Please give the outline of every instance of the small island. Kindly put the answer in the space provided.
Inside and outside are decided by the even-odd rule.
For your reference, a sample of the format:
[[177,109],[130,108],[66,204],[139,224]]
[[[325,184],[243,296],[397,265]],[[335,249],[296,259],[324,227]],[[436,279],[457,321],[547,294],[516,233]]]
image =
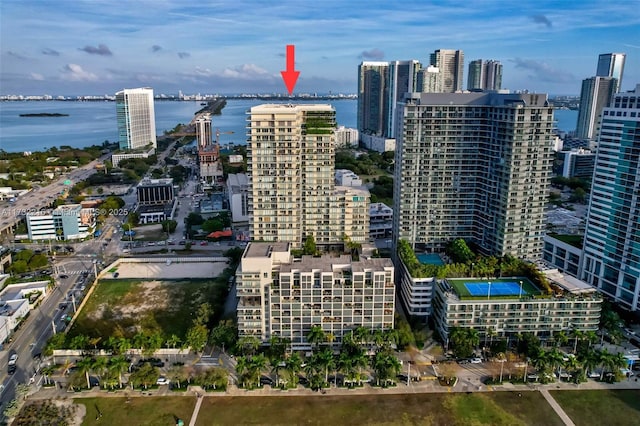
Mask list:
[[24,114],[20,114],[19,116],[22,117],[64,117],[69,116],[69,114],[57,113],[28,113]]

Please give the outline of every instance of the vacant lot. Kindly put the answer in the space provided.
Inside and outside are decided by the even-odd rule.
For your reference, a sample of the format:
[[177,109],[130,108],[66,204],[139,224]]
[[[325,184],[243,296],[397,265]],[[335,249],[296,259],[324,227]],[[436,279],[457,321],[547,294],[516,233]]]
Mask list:
[[76,403],[83,404],[86,408],[86,415],[82,424],[86,426],[95,425],[121,425],[154,426],[175,425],[178,419],[184,420],[184,425],[188,425],[196,402],[196,397],[178,396],[180,397],[140,397],[130,398],[128,403],[126,398],[92,398],[74,399]]
[[208,397],[203,402],[196,424],[200,426],[257,424],[266,425],[299,424],[324,425],[402,425],[409,424],[432,425],[541,425],[550,426],[563,424],[544,399],[538,392],[522,392],[520,397],[517,393],[505,392],[460,394],[422,394],[359,396],[333,396],[321,395],[313,397]]
[[216,285],[214,280],[180,280],[170,281],[148,280],[111,280],[100,281],[81,312],[69,333],[71,337],[82,334],[92,337],[102,337],[105,341],[109,336],[120,334],[130,338],[140,331],[161,331],[166,337],[175,334],[182,339],[192,323],[194,313],[200,304],[208,302],[215,306],[212,299],[220,291],[215,291]]
[[562,407],[576,425],[584,426],[593,425],[636,425],[640,424],[640,390],[587,390],[583,391],[551,391],[552,396]]

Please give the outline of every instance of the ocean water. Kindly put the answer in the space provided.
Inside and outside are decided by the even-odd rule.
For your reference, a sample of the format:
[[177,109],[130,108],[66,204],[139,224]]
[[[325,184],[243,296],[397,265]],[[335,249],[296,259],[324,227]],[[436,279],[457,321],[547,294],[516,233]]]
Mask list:
[[[0,103],[0,149],[10,152],[35,151],[55,146],[67,145],[80,148],[96,144],[102,144],[105,140],[117,142],[117,131],[115,102],[30,101],[12,101]],[[220,144],[242,144],[246,143],[246,125],[247,111],[253,106],[266,102],[262,100],[228,100],[220,116],[213,116],[213,129],[220,129]],[[172,129],[179,123],[188,123],[202,107],[199,102],[173,101],[156,101],[155,106],[157,134],[161,135],[164,131]],[[349,127],[357,127],[357,100],[333,100],[331,101],[298,101],[298,103],[331,103],[336,110],[337,124]],[[577,110],[555,110],[558,129],[565,131],[574,131],[577,118]],[[26,113],[58,113],[69,114],[69,117],[19,117]]]
[[[10,152],[35,151],[66,145],[80,148],[96,144],[102,144],[105,140],[117,142],[117,128],[115,102],[31,101],[8,101],[0,103],[0,149]],[[220,116],[213,116],[213,127],[220,130],[220,144],[230,143],[241,144],[246,143],[246,112],[252,107],[266,102],[259,100],[228,100]],[[158,135],[173,128],[179,123],[188,123],[202,107],[199,102],[175,101],[155,101],[156,128]],[[338,124],[350,127],[357,127],[357,100],[338,100],[329,102],[335,107]],[[57,113],[68,114],[68,117],[20,117],[19,115],[28,113]],[[330,101],[316,101],[324,104]]]

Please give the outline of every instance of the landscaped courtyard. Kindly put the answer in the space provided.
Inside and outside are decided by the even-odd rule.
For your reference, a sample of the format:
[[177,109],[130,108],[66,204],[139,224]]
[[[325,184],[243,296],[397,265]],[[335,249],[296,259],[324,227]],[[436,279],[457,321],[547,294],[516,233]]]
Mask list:
[[69,332],[69,337],[84,335],[93,338],[101,337],[105,339],[111,336],[121,336],[129,338],[139,332],[153,333],[159,331],[165,336],[175,335],[182,339],[191,325],[199,306],[205,302],[215,306],[213,298],[220,293],[219,284],[213,279],[166,280],[111,279],[100,281],[83,308]]

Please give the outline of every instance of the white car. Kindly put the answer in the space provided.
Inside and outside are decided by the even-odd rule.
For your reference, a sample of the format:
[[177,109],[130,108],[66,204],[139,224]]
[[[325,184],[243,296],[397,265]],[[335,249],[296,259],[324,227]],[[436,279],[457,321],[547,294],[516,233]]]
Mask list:
[[156,384],[159,385],[168,385],[170,381],[170,380],[163,376],[160,376],[157,381]]
[[8,365],[15,365],[17,361],[18,357],[18,354],[15,353],[11,355],[8,362]]
[[470,359],[470,363],[474,364],[478,364],[482,363],[482,359],[477,357],[476,358],[472,358]]

